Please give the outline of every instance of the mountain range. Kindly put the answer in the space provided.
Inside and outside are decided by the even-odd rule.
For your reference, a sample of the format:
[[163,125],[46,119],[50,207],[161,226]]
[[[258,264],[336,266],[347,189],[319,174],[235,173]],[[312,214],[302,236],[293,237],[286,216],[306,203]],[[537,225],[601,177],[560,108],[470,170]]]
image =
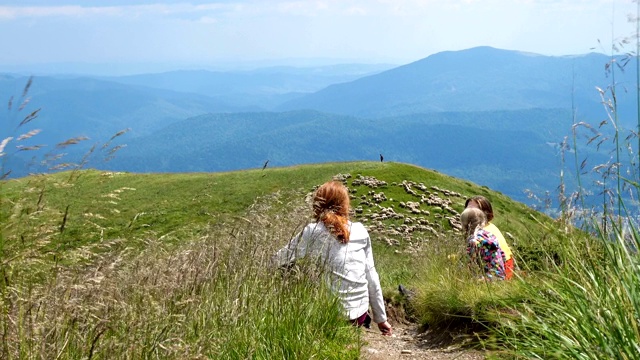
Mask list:
[[[605,71],[605,66],[613,60],[605,55],[593,53],[577,56],[554,57],[485,47],[478,47],[462,51],[450,51],[438,53],[415,62],[374,75],[361,78],[347,83],[335,84],[316,92],[287,102],[278,107],[279,110],[310,109],[334,113],[367,117],[385,117],[427,112],[513,110],[541,108],[556,108],[571,109],[572,102],[585,115],[602,110],[601,99],[595,87],[605,88],[613,82],[609,72]],[[614,68],[619,72],[616,84],[627,87],[634,84],[634,75]],[[618,100],[623,104],[635,98],[622,96]]]
[[[122,171],[160,172],[211,171],[215,172],[260,167],[268,160],[270,166],[286,166],[295,164],[375,159],[382,153],[387,161],[412,163],[473,181],[504,193],[520,201],[526,201],[525,189],[543,193],[558,186],[561,163],[559,145],[577,122],[596,124],[609,117],[602,102],[610,99],[609,86],[616,85],[617,115],[621,125],[633,128],[637,112],[634,92],[628,91],[635,82],[635,75],[621,67],[623,58],[593,53],[577,56],[552,57],[486,47],[439,53],[409,64],[391,68],[387,65],[352,65],[318,68],[274,68],[232,73],[197,71],[181,71],[120,77],[83,77],[61,76],[35,77],[29,92],[30,102],[20,114],[14,106],[8,113],[10,121],[18,121],[33,109],[41,108],[39,117],[23,128],[5,127],[0,135],[15,138],[35,127],[43,131],[24,143],[55,144],[68,138],[82,135],[90,138],[85,145],[63,149],[77,159],[93,144],[106,141],[124,127],[132,130],[117,142],[127,145],[107,163],[95,157],[89,166]],[[27,78],[16,74],[0,75],[0,94],[19,97]],[[19,165],[30,162],[24,152],[16,151],[11,164],[17,177],[35,169]],[[607,161],[609,156],[581,146],[579,156],[588,158],[588,167]]]

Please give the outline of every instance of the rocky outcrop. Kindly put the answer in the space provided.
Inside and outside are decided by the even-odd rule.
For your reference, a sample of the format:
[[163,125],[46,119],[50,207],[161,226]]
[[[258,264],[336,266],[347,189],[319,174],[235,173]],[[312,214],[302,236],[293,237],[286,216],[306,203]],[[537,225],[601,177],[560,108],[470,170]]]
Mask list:
[[388,185],[385,181],[379,180],[374,177],[370,176],[363,176],[359,174],[358,174],[354,180],[353,180],[351,185],[354,186],[366,186],[372,188],[376,188],[380,187]]
[[[383,191],[369,190],[364,194],[354,197],[358,203],[354,210],[354,217],[365,224],[370,232],[384,235],[381,239],[410,239],[420,234],[422,238],[437,238],[449,231],[460,232],[459,212],[454,209],[454,199],[459,199],[463,196],[457,192],[435,186],[429,187],[423,183],[417,183],[408,179],[401,182],[392,182],[391,186],[401,186],[414,200],[397,202],[387,196]],[[387,187],[387,183],[370,176],[363,176],[359,174],[350,183],[350,192],[357,193],[358,189],[365,186],[370,189],[375,189]],[[396,244],[396,241],[388,240],[382,240],[390,244]],[[429,219],[434,217],[435,221]]]
[[[382,241],[390,245],[398,245],[403,241],[409,244],[414,244],[416,240],[421,241],[427,241],[431,239],[438,239],[451,232],[460,232],[461,228],[458,212],[453,207],[461,207],[463,196],[457,192],[408,180],[389,184],[372,176],[365,176],[358,174],[349,182],[352,177],[349,173],[335,175],[333,179],[344,183],[348,187],[352,201],[353,209],[352,217],[365,225],[370,233],[377,234],[374,238]],[[382,190],[390,186],[403,188],[405,193],[409,194],[412,199],[398,202],[388,196]]]
[[347,180],[348,179],[352,177],[351,174],[347,173],[345,174],[340,174],[334,175],[332,179],[335,181],[340,181],[346,184]]

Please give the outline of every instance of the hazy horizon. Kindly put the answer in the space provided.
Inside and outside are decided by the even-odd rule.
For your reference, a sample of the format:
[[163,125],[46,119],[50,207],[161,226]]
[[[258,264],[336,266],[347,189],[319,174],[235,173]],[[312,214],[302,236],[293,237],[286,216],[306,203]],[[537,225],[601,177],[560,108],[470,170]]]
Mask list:
[[[122,76],[170,72],[175,71],[207,71],[230,72],[247,72],[281,67],[298,68],[316,68],[353,65],[365,68],[378,69],[388,69],[412,63],[428,57],[429,56],[405,63],[359,61],[355,59],[336,59],[322,58],[308,59],[302,58],[278,59],[261,61],[227,62],[211,63],[207,64],[183,63],[86,63],[79,62],[41,63],[10,65],[0,65],[0,74],[16,74],[28,76],[32,75],[39,76],[64,75],[75,76],[97,76],[101,77]],[[548,55],[538,54],[537,55],[554,57],[575,56],[581,56],[593,53],[607,55],[597,51],[592,51],[581,54]],[[455,51],[463,51],[469,49],[461,49]],[[509,49],[502,50],[517,51]]]
[[282,67],[306,68],[321,67],[327,67],[339,65],[357,65],[375,67],[381,67],[385,66],[392,67],[404,65],[399,63],[392,63],[374,62],[370,63],[337,59],[316,58],[318,59],[282,59],[262,61],[230,62],[208,63],[210,64],[184,63],[92,63],[72,62],[50,63],[17,64],[0,65],[0,73],[12,73],[24,75],[82,75],[105,76],[122,76],[138,74],[157,73],[176,71],[202,70],[211,71],[246,71]]
[[453,51],[483,46],[554,56],[585,54],[591,52],[612,53],[612,45],[636,33],[635,24],[628,19],[637,15],[637,4],[630,0],[432,0],[310,0],[306,1],[284,0],[263,1],[253,0],[194,0],[187,2],[175,0],[9,0],[0,0],[0,31],[9,35],[1,39],[0,72],[14,72],[119,75],[187,69],[221,70],[258,68],[272,66],[318,66],[347,63],[404,65],[443,51]]

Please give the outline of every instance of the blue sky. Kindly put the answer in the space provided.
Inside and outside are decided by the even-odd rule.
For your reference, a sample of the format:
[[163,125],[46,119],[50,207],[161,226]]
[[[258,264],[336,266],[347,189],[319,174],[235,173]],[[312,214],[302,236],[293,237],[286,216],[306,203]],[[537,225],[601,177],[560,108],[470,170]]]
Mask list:
[[636,27],[627,17],[636,13],[636,3],[631,0],[312,0],[305,1],[285,0],[201,0],[179,1],[143,0],[65,0],[0,0],[0,70],[49,63],[121,64],[147,64],[151,66],[183,67],[212,66],[219,64],[299,64],[315,62],[335,63],[354,62],[405,64],[441,51],[462,49],[483,45],[550,55],[582,54],[592,51],[610,53],[612,39],[631,35]]

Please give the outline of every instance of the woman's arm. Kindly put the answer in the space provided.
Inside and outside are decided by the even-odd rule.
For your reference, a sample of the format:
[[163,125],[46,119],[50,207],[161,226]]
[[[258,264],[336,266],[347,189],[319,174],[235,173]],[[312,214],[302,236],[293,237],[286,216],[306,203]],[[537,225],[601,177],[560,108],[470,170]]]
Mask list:
[[392,335],[392,327],[387,321],[386,311],[378,274],[375,268],[372,251],[370,238],[367,236],[365,249],[366,260],[365,271],[368,287],[369,302],[373,313],[373,321],[378,324],[379,328],[384,335]]
[[287,245],[276,252],[276,254],[272,257],[272,261],[276,266],[280,267],[292,264],[298,259],[304,257],[306,253],[306,242],[305,229],[300,233],[292,238]]

